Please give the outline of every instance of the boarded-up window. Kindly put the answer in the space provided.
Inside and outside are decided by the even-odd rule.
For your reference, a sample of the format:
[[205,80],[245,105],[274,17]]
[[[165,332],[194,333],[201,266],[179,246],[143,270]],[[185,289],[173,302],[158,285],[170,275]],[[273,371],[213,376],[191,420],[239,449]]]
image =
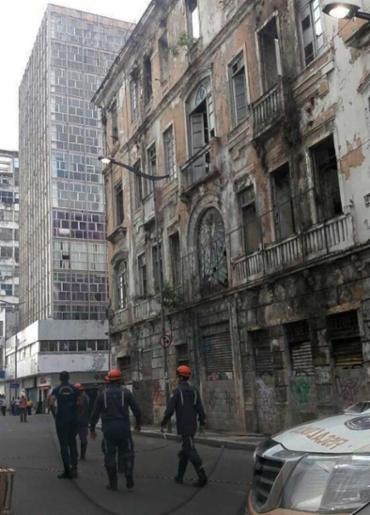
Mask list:
[[203,354],[207,377],[208,380],[225,380],[232,379],[233,375],[233,366],[231,342],[229,322],[221,322],[219,323],[201,327],[201,349]]
[[310,338],[310,333],[308,324],[305,320],[284,325],[287,340],[289,347],[292,371],[296,374],[308,374],[310,375],[314,373],[312,350]]
[[358,320],[356,311],[345,312],[337,314],[327,317],[327,322],[328,334],[331,340],[332,346],[332,355],[334,360],[335,366],[344,367],[351,367],[363,364],[363,357],[361,340],[359,331]]
[[268,331],[264,330],[258,330],[250,333],[250,337],[252,342],[255,364],[256,375],[260,377],[266,374],[272,374],[274,369],[273,362],[273,354],[271,348],[270,339]]

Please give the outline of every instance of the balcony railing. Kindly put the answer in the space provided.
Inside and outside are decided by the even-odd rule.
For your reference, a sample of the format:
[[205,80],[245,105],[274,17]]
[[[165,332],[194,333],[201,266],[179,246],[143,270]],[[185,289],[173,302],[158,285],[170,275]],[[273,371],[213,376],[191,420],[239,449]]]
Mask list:
[[159,314],[160,309],[160,305],[158,301],[153,298],[148,299],[144,299],[134,304],[133,309],[133,317],[135,322],[151,318]]
[[[248,255],[232,259],[232,273],[234,286],[242,284],[259,278],[266,274],[271,274],[308,261],[315,259],[333,252],[344,250],[354,245],[352,218],[351,214],[347,213],[325,222],[313,226],[303,233],[292,236],[280,242],[267,245],[263,248]],[[242,244],[242,228],[229,234],[229,238],[231,257]],[[236,244],[239,239],[239,245]]]
[[254,128],[254,136],[256,137],[272,126],[275,122],[281,118],[284,106],[282,82],[281,81],[255,102],[252,104],[252,108]]
[[192,186],[205,180],[211,175],[211,154],[210,145],[206,145],[190,159],[189,159],[181,169],[182,177],[183,189],[186,190],[192,187]]
[[129,325],[131,321],[131,313],[129,307],[124,308],[126,309],[122,309],[114,312],[113,320],[112,321],[112,325],[115,327],[121,327]]

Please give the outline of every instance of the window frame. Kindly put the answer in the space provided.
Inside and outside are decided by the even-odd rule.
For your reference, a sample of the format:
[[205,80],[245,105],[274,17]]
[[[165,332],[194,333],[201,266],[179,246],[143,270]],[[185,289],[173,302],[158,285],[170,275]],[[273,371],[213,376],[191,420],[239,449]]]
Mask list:
[[[177,177],[176,154],[176,145],[174,125],[172,122],[162,133],[163,153],[164,160],[165,174],[169,176],[168,180],[170,181],[176,179]],[[172,168],[169,164],[168,155],[169,155],[167,151],[168,147],[166,143],[166,136],[169,132],[172,136],[172,143],[171,147],[172,153]]]
[[[229,85],[231,100],[230,104],[231,110],[231,114],[232,126],[235,127],[244,121],[248,116],[248,108],[250,103],[249,96],[248,83],[247,81],[248,79],[246,67],[246,62],[244,52],[242,49],[230,62],[228,65],[228,71]],[[237,110],[236,96],[235,79],[242,72],[244,76],[245,96],[245,113],[244,117],[240,118],[238,117]],[[233,72],[233,67],[240,62],[242,64],[236,73]]]

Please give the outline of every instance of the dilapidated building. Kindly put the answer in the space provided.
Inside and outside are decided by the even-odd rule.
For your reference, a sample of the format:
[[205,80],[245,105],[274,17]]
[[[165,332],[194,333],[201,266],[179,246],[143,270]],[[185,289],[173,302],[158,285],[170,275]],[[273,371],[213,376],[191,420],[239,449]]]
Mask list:
[[332,413],[368,395],[370,376],[370,267],[369,226],[370,222],[369,137],[370,60],[367,45],[367,27],[353,19],[338,22],[322,13],[319,0],[162,0],[152,1],[115,61],[93,100],[101,108],[105,131],[105,149],[108,156],[150,175],[168,175],[167,179],[152,181],[128,171],[111,161],[105,168],[110,296],[110,329],[115,359],[133,385],[149,422],[158,422],[165,402],[165,353],[161,346],[161,305],[164,310],[166,331],[171,342],[167,355],[170,383],[174,382],[177,363],[189,362],[205,400],[209,426],[217,430],[271,432],[315,416]]

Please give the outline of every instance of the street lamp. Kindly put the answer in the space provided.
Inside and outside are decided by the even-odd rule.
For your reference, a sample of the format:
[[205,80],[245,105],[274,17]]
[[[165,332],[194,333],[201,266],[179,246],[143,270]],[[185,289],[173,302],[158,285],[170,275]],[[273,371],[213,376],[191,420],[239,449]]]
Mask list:
[[[164,304],[164,288],[163,277],[161,268],[160,247],[160,231],[158,221],[158,207],[156,189],[155,184],[153,184],[154,215],[155,229],[155,242],[157,250],[158,262],[158,277],[160,296],[161,333],[161,341],[164,341],[166,334],[166,324]],[[116,160],[107,156],[99,156],[98,160],[106,166],[110,164],[119,166],[138,176],[151,181],[154,183],[161,180],[170,178],[170,175],[152,175],[141,172],[134,167]],[[167,404],[170,396],[168,366],[168,350],[166,345],[163,345],[164,353],[164,365],[165,387],[165,392],[166,402]],[[170,429],[170,421],[169,423],[169,431]]]
[[355,17],[370,21],[370,13],[362,11],[356,0],[351,0],[344,2],[335,2],[328,0],[324,0],[323,5],[323,12],[328,15],[340,19],[351,19]]

